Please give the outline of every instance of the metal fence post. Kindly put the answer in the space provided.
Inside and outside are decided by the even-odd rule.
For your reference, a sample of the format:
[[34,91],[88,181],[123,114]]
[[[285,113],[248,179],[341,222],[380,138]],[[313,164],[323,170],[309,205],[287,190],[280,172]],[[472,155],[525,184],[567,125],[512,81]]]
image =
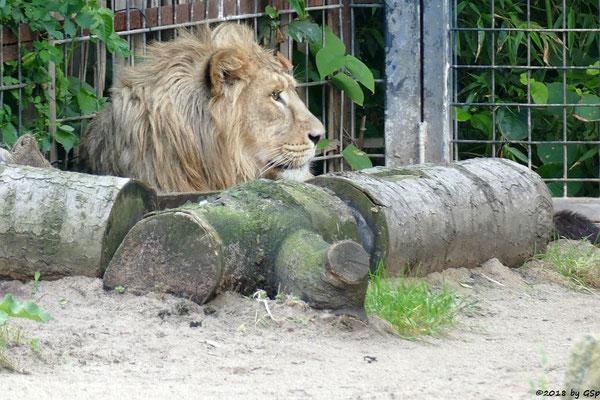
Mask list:
[[385,7],[386,29],[386,96],[385,117],[386,165],[394,166],[426,162],[438,162],[449,161],[450,124],[448,112],[448,6],[447,1],[433,0],[386,0]]

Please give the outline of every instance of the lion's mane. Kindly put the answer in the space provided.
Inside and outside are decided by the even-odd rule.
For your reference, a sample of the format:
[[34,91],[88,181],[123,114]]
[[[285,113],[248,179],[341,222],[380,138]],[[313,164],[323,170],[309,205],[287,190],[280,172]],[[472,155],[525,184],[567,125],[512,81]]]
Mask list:
[[[181,32],[178,38],[169,42],[157,42],[149,46],[144,62],[124,70],[112,87],[112,102],[92,120],[82,141],[82,157],[87,170],[94,173],[134,177],[162,191],[187,191],[224,189],[240,182],[259,178],[269,168],[267,158],[274,155],[257,155],[261,150],[256,138],[250,137],[251,126],[259,122],[268,126],[275,117],[271,115],[253,114],[245,88],[256,79],[267,79],[264,71],[269,71],[271,77],[281,83],[294,81],[284,72],[285,68],[279,59],[255,42],[253,32],[244,25],[224,24],[212,31],[206,30],[195,33]],[[322,125],[310,113],[283,130],[287,129],[302,137],[291,144],[277,144],[295,151],[308,151],[315,134],[322,135]],[[282,165],[292,165],[292,161],[285,161]]]

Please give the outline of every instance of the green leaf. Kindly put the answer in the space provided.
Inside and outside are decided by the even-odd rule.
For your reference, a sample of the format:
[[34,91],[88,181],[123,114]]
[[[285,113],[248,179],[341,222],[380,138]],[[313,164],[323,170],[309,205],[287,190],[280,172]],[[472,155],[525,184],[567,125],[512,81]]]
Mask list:
[[77,29],[73,23],[68,19],[67,18],[64,22],[64,30],[66,34],[72,37],[76,36]]
[[292,7],[296,12],[300,18],[301,19],[306,19],[305,2],[304,0],[288,0],[288,1]]
[[500,131],[505,138],[513,140],[518,140],[526,138],[528,136],[527,119],[527,111],[523,110],[515,111],[506,108],[506,112],[498,112],[498,123]]
[[326,138],[323,138],[317,143],[316,148],[317,151],[325,149],[330,144],[330,140]]
[[[465,111],[462,108],[458,107],[457,107],[455,108],[456,112],[455,117],[457,121],[462,122],[463,122],[467,121],[471,119],[471,115],[469,112]],[[491,124],[491,119],[490,122]]]
[[362,90],[358,84],[351,78],[344,73],[340,72],[332,77],[331,81],[338,89],[343,90],[350,99],[351,99],[357,104],[362,106],[364,99],[364,94]]
[[527,72],[526,74],[525,72],[520,74],[520,79],[519,79],[521,84],[523,85],[527,85]]
[[323,48],[317,53],[316,58],[316,62],[317,68],[322,79],[334,72],[335,72],[342,68],[344,65],[345,60],[342,54],[333,53],[326,48]]
[[[548,90],[549,97],[548,99],[548,103],[553,104],[559,104],[564,103],[563,98],[563,84],[560,82],[554,82],[546,85]],[[579,102],[580,96],[576,93],[572,91],[567,88],[566,93],[566,103],[570,104],[574,104]]]
[[[563,175],[563,163],[548,163],[539,167],[536,172],[543,178],[561,178]],[[563,182],[547,182],[546,184],[553,197],[561,197],[564,193],[564,186]],[[580,191],[583,186],[583,182],[569,182],[567,185],[567,195],[571,197],[575,196]],[[568,171],[568,178],[580,178],[585,176],[583,171],[580,167],[576,167]]]
[[492,132],[492,120],[489,111],[485,111],[472,115],[470,120],[473,127],[480,130],[486,134],[491,138]]
[[50,53],[46,50],[41,50],[38,54],[43,63],[46,64],[50,61]]
[[88,28],[94,23],[95,19],[94,20],[94,15],[86,11],[87,12],[82,12],[78,14],[74,17],[75,22],[83,29],[87,29]]
[[38,305],[31,301],[24,303],[18,302],[14,300],[11,294],[6,294],[3,301],[0,304],[0,310],[10,317],[14,317],[25,318],[37,321],[45,322],[49,322],[52,318],[50,314],[41,309]]
[[361,61],[355,57],[351,55],[346,55],[345,60],[345,66],[359,82],[369,89],[374,94],[374,80],[373,75],[368,67]]
[[15,144],[18,138],[18,134],[16,129],[12,123],[7,123],[7,124],[3,126],[1,130],[2,136],[2,141],[11,147]]
[[597,146],[593,146],[592,148],[582,155],[582,156],[577,162],[577,163],[581,163],[594,156],[599,152],[597,151],[599,151]]
[[112,11],[106,8],[99,8],[93,16],[94,20],[93,24],[90,27],[90,33],[97,35],[100,40],[104,41],[108,41],[110,36],[113,31],[113,15]]
[[[574,107],[574,116],[579,119],[585,122],[600,121],[600,107]],[[583,94],[580,103],[585,104],[596,104],[600,105],[600,99],[598,96],[591,94]]]
[[116,53],[123,57],[127,57],[132,54],[131,50],[130,50],[128,41],[122,38],[114,32],[112,32],[109,37],[106,41],[107,49],[112,53]]
[[279,18],[278,12],[276,9],[269,5],[267,5],[265,9],[265,11],[268,15],[270,18],[275,20]]
[[372,163],[366,153],[362,151],[357,148],[353,144],[349,144],[342,153],[343,157],[354,170],[360,170],[372,167]]
[[292,38],[298,42],[302,42],[306,36],[309,42],[313,42],[318,41],[321,37],[321,30],[319,26],[308,19],[302,20],[294,20],[289,23],[288,28],[288,33]]
[[91,114],[98,111],[98,103],[95,95],[91,93],[84,88],[81,88],[76,94],[77,103],[80,109],[83,114]]
[[504,150],[511,154],[512,155],[517,159],[526,164],[528,163],[528,159],[526,155],[518,149],[507,144],[504,146]]
[[[594,76],[598,75],[600,71],[599,69],[587,69],[586,72],[587,75]],[[593,64],[589,66],[591,67],[599,67],[600,65],[600,61],[597,61]]]
[[[343,41],[332,32],[330,28],[326,26],[324,29],[325,35],[325,45],[330,51],[343,57],[345,54],[346,49]],[[322,43],[322,35],[319,35],[319,39],[310,45],[310,50],[313,55],[315,55],[324,47]]]
[[533,99],[536,104],[547,104],[548,102],[549,94],[548,89],[544,83],[540,82],[532,81],[530,85],[531,91],[531,95]]
[[[537,147],[537,154],[540,159],[544,164],[553,163],[559,163],[562,165],[564,158],[563,145],[557,144],[538,144]],[[577,152],[576,146],[572,145],[567,147],[567,161],[568,165],[571,165],[575,159]]]
[[62,40],[64,37],[63,33],[58,30],[59,28],[59,24],[57,20],[53,19],[49,21],[43,21],[42,23],[46,31],[57,39]]
[[74,146],[78,144],[79,140],[72,127],[65,125],[60,125],[57,129],[55,136],[55,140],[62,145],[66,152],[70,151]]
[[[561,104],[565,103],[563,100],[563,84],[560,82],[554,82],[546,84],[549,93],[548,102],[550,104]],[[572,91],[567,88],[566,93],[566,104],[574,104],[579,102],[580,96],[576,92]],[[543,112],[553,115],[563,116],[563,108],[555,107],[550,107]],[[573,107],[567,107],[567,114],[571,114]]]

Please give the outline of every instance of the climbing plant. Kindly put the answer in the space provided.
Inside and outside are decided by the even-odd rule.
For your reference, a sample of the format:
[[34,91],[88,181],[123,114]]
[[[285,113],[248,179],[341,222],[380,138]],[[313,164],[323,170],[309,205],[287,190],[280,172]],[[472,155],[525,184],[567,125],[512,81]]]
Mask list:
[[[336,87],[341,90],[355,103],[360,106],[364,105],[365,96],[361,85],[372,94],[375,92],[375,83],[372,71],[358,58],[348,53],[344,42],[326,26],[322,26],[314,21],[306,10],[304,0],[289,0],[290,5],[296,13],[297,17],[290,21],[286,27],[287,35],[299,43],[308,42],[310,55],[308,64],[297,70],[296,74],[299,79],[303,79],[304,75],[308,75],[312,81],[322,81],[327,80]],[[260,25],[259,39],[268,35],[276,40],[270,40],[271,45],[277,44],[283,40],[282,27],[279,11],[270,5],[265,8],[267,16]],[[350,142],[345,148],[342,154],[347,163],[356,170],[372,167],[372,163],[367,154]],[[329,139],[322,139],[317,146],[318,151],[330,145]]]
[[[89,33],[94,44],[100,41],[105,43],[108,51],[123,56],[131,55],[128,43],[114,32],[113,21],[114,16],[111,10],[98,4],[96,0],[63,0],[59,1],[39,0],[0,0],[0,26],[9,28],[16,37],[21,33],[18,25],[25,24],[35,35],[31,48],[23,46],[20,60],[5,61],[0,68],[3,86],[26,84],[23,88],[16,88],[4,91],[4,102],[0,110],[0,145],[12,146],[18,138],[18,115],[26,113],[27,117],[23,120],[20,134],[32,133],[37,139],[43,152],[49,151],[53,138],[68,152],[79,140],[73,125],[51,122],[49,104],[52,100],[56,102],[56,118],[60,119],[98,112],[103,106],[107,99],[97,95],[95,89],[88,83],[66,73],[66,65],[72,65],[75,52],[84,42],[75,40],[78,35]],[[48,86],[52,79],[50,72],[50,64],[54,63],[55,85],[55,99],[50,99]],[[52,125],[56,127],[56,133],[52,136],[47,128]],[[67,40],[59,44],[55,42]]]

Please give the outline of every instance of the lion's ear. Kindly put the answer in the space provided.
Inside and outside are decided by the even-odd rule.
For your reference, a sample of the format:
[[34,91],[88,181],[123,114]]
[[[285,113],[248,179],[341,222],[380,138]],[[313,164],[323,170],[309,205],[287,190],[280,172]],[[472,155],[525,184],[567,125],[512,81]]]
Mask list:
[[247,57],[237,49],[225,49],[216,52],[210,59],[207,69],[207,78],[210,85],[213,96],[218,96],[222,94],[224,86],[232,83],[237,80],[243,80],[249,76],[249,63]]

